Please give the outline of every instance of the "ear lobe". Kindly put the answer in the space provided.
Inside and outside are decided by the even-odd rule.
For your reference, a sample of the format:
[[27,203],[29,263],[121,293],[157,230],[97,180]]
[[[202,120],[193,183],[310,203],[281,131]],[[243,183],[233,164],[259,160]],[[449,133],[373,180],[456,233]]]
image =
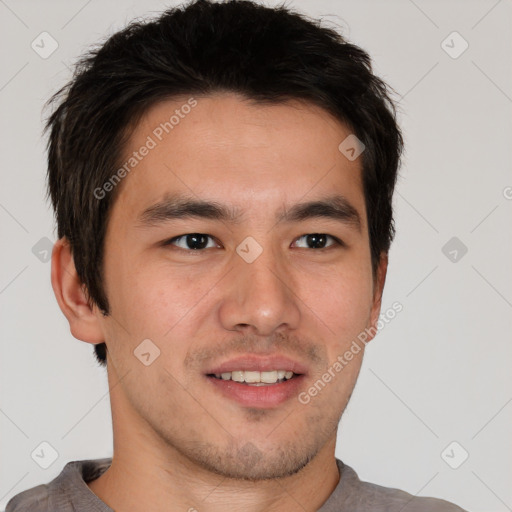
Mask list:
[[51,282],[59,306],[69,322],[71,333],[77,339],[94,344],[104,342],[104,336],[96,313],[88,304],[85,286],[81,283],[77,274],[69,242],[64,236],[54,244],[52,255]]
[[[370,322],[370,326],[376,329],[380,314],[381,308],[383,291],[386,278],[388,263],[388,254],[383,252],[382,252],[377,270],[377,274],[375,278],[373,302],[371,311]],[[374,334],[370,339],[373,339]]]

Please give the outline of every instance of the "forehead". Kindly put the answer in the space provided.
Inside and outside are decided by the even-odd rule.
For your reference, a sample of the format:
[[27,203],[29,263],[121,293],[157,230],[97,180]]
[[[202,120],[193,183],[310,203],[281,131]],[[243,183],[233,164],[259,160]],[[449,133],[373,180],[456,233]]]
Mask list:
[[280,104],[257,104],[235,94],[224,93],[208,96],[187,96],[158,103],[146,112],[132,132],[125,147],[121,164],[127,171],[119,186],[116,208],[134,212],[141,211],[170,194],[181,193],[210,200],[229,199],[230,203],[245,208],[268,208],[273,203],[280,204],[312,199],[335,192],[348,196],[364,220],[364,212],[361,173],[361,158],[350,161],[337,148],[351,133],[350,129],[321,108],[301,101],[290,101]]

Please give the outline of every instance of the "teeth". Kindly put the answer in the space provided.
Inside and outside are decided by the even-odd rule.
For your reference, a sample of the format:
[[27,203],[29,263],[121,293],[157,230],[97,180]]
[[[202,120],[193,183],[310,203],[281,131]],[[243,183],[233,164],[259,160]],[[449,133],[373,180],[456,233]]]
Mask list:
[[245,377],[244,379],[246,383],[256,383],[261,382],[261,373],[257,371],[245,371]]
[[261,372],[257,371],[240,371],[226,372],[219,374],[215,374],[216,378],[224,380],[232,380],[236,382],[245,383],[258,386],[268,384],[273,384],[291,379],[295,375],[292,371],[279,370],[265,371]]
[[260,382],[264,383],[274,383],[277,381],[278,377],[278,372],[276,371],[264,371],[266,372],[261,372]]
[[245,380],[245,372],[241,371],[234,371],[230,373],[232,374],[232,380],[238,382],[244,382]]

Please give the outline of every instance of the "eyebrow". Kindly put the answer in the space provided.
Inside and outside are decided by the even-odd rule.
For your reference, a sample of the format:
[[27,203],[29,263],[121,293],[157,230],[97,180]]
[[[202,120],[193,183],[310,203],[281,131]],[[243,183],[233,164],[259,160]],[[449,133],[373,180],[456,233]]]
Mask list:
[[[239,223],[244,219],[245,215],[242,211],[235,207],[224,205],[214,201],[205,201],[187,197],[174,195],[176,196],[168,196],[161,201],[148,207],[139,215],[138,219],[140,227],[148,227],[155,226],[168,221],[190,218],[198,218],[210,220],[216,220],[235,224]],[[283,209],[276,214],[276,222],[293,223],[315,218],[323,218],[335,220],[352,226],[361,231],[361,218],[356,208],[352,206],[346,198],[340,195],[336,195],[307,202],[295,204],[288,209]]]

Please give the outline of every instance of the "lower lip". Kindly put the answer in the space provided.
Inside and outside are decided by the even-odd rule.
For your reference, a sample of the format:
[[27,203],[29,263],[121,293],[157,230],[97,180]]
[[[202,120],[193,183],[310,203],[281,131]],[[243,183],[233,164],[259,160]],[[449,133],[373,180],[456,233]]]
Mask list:
[[269,408],[277,406],[294,397],[298,396],[300,387],[305,375],[298,375],[289,380],[279,383],[262,386],[253,386],[229,380],[224,380],[211,377],[206,377],[220,393],[244,406],[254,408]]

